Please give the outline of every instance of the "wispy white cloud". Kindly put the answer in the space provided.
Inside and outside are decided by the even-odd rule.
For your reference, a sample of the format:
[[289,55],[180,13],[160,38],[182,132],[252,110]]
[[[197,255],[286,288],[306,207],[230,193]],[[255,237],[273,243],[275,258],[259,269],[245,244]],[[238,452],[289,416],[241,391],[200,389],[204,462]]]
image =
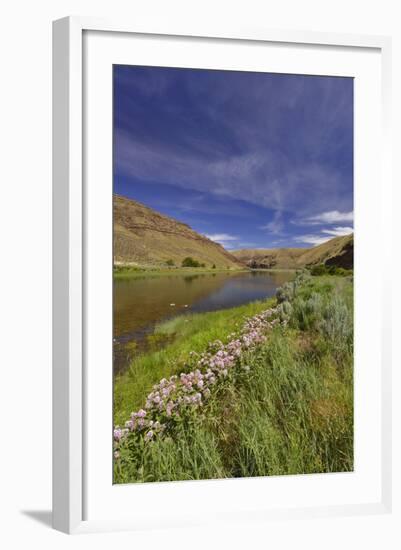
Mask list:
[[353,232],[353,227],[343,227],[339,226],[333,228],[323,229],[320,234],[308,234],[295,236],[293,240],[297,243],[301,243],[310,244],[314,246],[321,244],[335,237],[344,236],[349,234]]
[[324,233],[333,236],[342,236],[347,235],[353,232],[353,228],[348,226],[349,227],[335,227],[331,229],[325,229],[321,231]]
[[327,223],[331,224],[334,223],[349,222],[353,223],[353,212],[341,212],[337,210],[325,212],[319,214],[302,219],[294,223],[298,223],[304,225],[315,225]]
[[282,217],[282,212],[279,210],[277,210],[274,215],[273,220],[268,223],[262,226],[261,225],[261,229],[265,229],[269,231],[271,233],[277,235],[281,233],[284,227],[284,223]]
[[234,243],[237,243],[238,239],[237,237],[229,234],[223,233],[219,233],[217,234],[205,234],[205,238],[206,237],[215,242],[222,245],[224,248],[231,249],[235,248]]
[[216,241],[214,242],[227,241],[235,241],[238,239],[235,236],[223,233],[219,234],[206,234],[205,236],[211,240]]
[[[350,199],[344,192],[341,174],[332,168],[313,161],[305,163],[301,166],[293,166],[289,159],[281,152],[267,147],[257,147],[252,151],[221,154],[215,151],[205,156],[191,149],[184,149],[165,142],[156,141],[145,143],[121,130],[116,130],[115,135],[116,150],[115,167],[121,173],[144,182],[162,181],[163,183],[231,199],[235,199],[281,212],[295,212],[306,219],[309,213],[322,211],[326,204],[337,204],[341,206]],[[307,223],[317,224],[317,215],[314,220]],[[281,222],[277,218],[275,226]]]
[[294,237],[294,243],[310,244],[314,246],[317,245],[321,244],[329,240],[330,240],[331,237],[319,235],[308,234],[306,235],[301,235]]

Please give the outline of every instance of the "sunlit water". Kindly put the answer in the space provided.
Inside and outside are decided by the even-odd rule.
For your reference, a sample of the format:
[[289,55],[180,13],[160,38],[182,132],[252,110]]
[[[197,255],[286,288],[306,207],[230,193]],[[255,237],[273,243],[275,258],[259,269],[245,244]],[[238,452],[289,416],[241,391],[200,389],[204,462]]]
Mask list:
[[159,322],[186,313],[208,312],[237,306],[274,296],[277,288],[293,277],[293,272],[271,272],[256,271],[252,272],[190,274],[176,274],[118,280],[114,280],[114,373],[121,372],[127,367],[133,356],[146,348],[147,339],[153,332],[155,325]]

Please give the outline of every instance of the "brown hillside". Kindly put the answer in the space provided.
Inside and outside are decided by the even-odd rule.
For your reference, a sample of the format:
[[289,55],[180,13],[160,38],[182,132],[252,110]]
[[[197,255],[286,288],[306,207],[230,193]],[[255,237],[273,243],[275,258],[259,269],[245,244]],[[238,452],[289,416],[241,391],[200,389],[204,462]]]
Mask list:
[[232,252],[236,257],[250,267],[272,269],[293,269],[324,263],[328,265],[334,265],[348,269],[353,268],[353,234],[341,237],[336,237],[320,245],[310,248],[255,249],[245,249]]
[[294,269],[298,267],[298,258],[309,249],[303,248],[283,248],[279,249],[245,249],[232,252],[239,259],[244,262],[250,267],[272,269],[276,268],[289,269]]
[[114,262],[136,264],[144,266],[164,266],[168,260],[172,260],[176,266],[180,266],[183,259],[189,256],[210,268],[214,265],[218,268],[238,268],[243,267],[242,262],[229,253],[220,245],[192,230],[188,225],[161,214],[140,203],[118,195],[114,195],[113,207],[114,223]]
[[303,255],[299,258],[303,265],[314,265],[324,263],[328,265],[334,265],[348,269],[353,269],[353,234],[352,234],[340,237],[336,237],[322,244],[310,249]]

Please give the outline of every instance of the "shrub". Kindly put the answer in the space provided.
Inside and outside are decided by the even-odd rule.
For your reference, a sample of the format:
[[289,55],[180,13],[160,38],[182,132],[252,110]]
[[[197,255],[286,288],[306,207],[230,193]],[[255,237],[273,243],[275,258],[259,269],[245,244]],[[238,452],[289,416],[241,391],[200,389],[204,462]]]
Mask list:
[[[300,296],[296,297],[292,303],[292,308],[282,311],[281,316],[285,319],[285,314],[293,326],[303,331],[313,330],[318,332],[322,335],[323,339],[330,347],[335,348],[338,353],[348,352],[351,351],[353,339],[353,325],[352,314],[347,305],[339,295],[335,294],[325,296],[319,293],[314,292],[307,298]],[[284,306],[288,302],[283,302],[280,306]]]
[[353,271],[339,267],[335,265],[320,264],[311,267],[310,272],[312,276],[330,275],[343,276],[352,275]]
[[187,257],[182,260],[182,267],[200,267],[200,263],[196,260],[195,260],[191,257]]
[[286,301],[291,301],[294,297],[294,291],[295,287],[293,283],[287,282],[283,285],[284,286],[278,288],[276,292],[276,297],[279,304]]
[[166,262],[166,265],[169,266],[175,266],[175,264],[173,260],[172,259],[168,259]]
[[325,265],[323,264],[318,264],[320,265],[313,266],[311,269],[311,275],[314,276],[319,276],[327,274],[327,269]]
[[319,330],[323,335],[326,338],[336,345],[337,347],[342,348],[352,345],[353,335],[353,327],[351,315],[346,305],[339,295],[335,295],[329,303],[327,304],[322,313],[322,317],[318,325]]
[[214,264],[213,263],[212,269],[216,269],[216,265]]
[[293,313],[292,320],[295,325],[302,330],[307,330],[316,328],[318,322],[321,320],[323,308],[323,300],[321,295],[317,293],[313,293],[307,300],[299,296],[293,303]]
[[278,315],[280,319],[281,322],[288,321],[289,321],[290,318],[292,314],[293,308],[290,302],[289,301],[285,301],[281,303],[280,303],[277,308]]

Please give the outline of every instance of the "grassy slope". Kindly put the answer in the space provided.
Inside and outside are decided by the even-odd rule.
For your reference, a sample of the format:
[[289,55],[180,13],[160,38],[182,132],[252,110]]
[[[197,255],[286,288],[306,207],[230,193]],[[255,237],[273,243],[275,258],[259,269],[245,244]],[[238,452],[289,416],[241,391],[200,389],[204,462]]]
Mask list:
[[197,233],[187,225],[159,213],[138,202],[115,195],[113,202],[114,228],[114,262],[131,263],[150,267],[166,265],[167,260],[172,260],[178,267],[184,258],[190,256],[211,268],[214,263],[217,268],[242,268],[241,262],[229,253],[220,245]]
[[[349,247],[353,249],[353,234],[341,237],[336,237],[320,245],[310,248],[255,249],[246,249],[233,251],[233,255],[245,263],[256,260],[260,266],[276,268],[300,268],[309,265],[324,263],[328,260],[338,260],[338,265],[341,266],[341,256],[346,252]],[[353,265],[344,265],[343,267],[349,268]]]
[[[181,428],[175,435],[152,444],[127,448],[115,473],[115,482],[156,481],[346,471],[353,470],[353,367],[352,332],[352,283],[349,278],[319,277],[311,280],[301,289],[293,302],[291,321],[288,328],[278,327],[270,336],[267,342],[243,360],[252,367],[249,374],[223,384],[208,402],[203,413]],[[203,349],[209,338],[225,337],[240,320],[237,309],[226,312],[199,316],[192,325],[181,319],[161,327],[162,331],[184,331],[167,356],[154,356],[147,365],[148,370],[164,364],[167,373],[173,372],[177,361],[183,365],[190,349]],[[254,305],[255,313],[263,304]],[[163,375],[159,371],[153,380]]]

